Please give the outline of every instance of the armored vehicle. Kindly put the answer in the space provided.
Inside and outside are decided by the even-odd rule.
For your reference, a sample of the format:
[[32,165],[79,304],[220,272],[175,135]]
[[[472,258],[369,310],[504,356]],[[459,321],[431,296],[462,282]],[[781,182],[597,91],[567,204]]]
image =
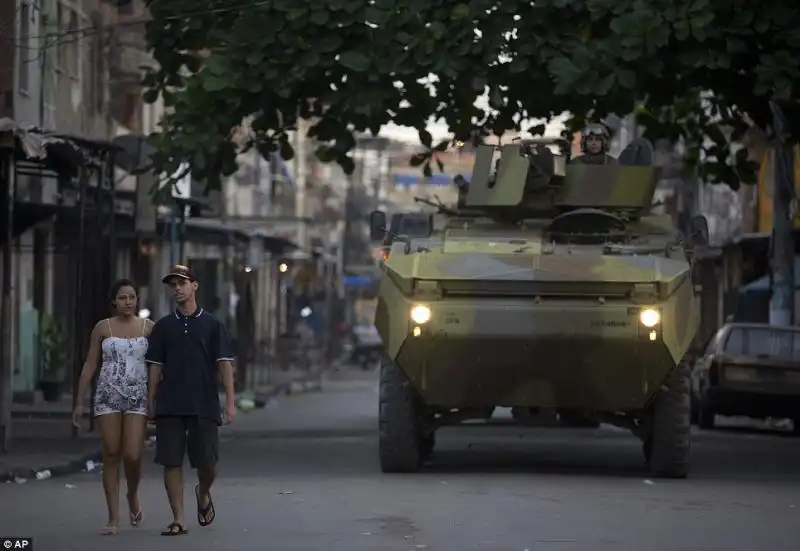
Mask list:
[[692,220],[692,234],[684,236],[673,227],[670,217],[649,214],[658,177],[650,142],[635,140],[612,165],[570,164],[567,142],[542,138],[499,146],[479,146],[470,183],[460,177],[459,206],[441,207],[436,215],[444,224],[425,240],[389,232],[382,210],[370,214],[371,238],[389,242],[389,253],[383,263],[375,321],[385,351],[380,372],[379,455],[383,472],[414,472],[434,449],[436,429],[468,420],[490,419],[497,406],[532,412],[551,411],[628,428],[642,440],[645,458],[655,476],[682,478],[687,474],[690,445],[690,375],[683,359],[699,325],[698,293],[692,278],[692,246],[708,243],[708,225],[703,217]]

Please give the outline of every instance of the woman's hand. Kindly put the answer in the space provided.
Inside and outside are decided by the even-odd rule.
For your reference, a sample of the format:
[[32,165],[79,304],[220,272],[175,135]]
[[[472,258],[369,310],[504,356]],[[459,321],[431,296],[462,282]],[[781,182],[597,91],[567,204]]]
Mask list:
[[81,422],[84,412],[84,406],[79,404],[75,406],[72,415],[72,425],[80,430],[81,427]]

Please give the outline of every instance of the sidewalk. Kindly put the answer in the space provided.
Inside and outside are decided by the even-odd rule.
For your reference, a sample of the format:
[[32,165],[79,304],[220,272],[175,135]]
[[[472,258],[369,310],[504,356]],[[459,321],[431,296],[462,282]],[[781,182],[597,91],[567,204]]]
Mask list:
[[[0,454],[0,483],[16,482],[20,483],[93,470],[101,465],[100,445],[98,431],[88,432],[88,422],[84,422],[84,429],[77,438],[71,438],[71,402],[66,401],[41,405],[16,404],[12,413],[13,421],[11,450],[10,454]],[[251,409],[265,407],[268,401],[279,395],[317,391],[321,389],[321,378],[326,369],[320,368],[310,371],[290,371],[274,373],[273,385],[242,393],[237,398],[237,406],[244,414]],[[155,439],[151,434],[147,444],[151,446]]]

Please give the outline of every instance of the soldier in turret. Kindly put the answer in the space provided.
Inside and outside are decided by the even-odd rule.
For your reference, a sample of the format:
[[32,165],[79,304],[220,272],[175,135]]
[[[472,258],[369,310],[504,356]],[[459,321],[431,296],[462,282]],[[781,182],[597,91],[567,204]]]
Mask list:
[[583,129],[581,135],[580,146],[583,154],[571,159],[571,163],[596,164],[613,164],[617,162],[616,158],[608,154],[610,146],[610,136],[606,127],[601,124],[590,124]]

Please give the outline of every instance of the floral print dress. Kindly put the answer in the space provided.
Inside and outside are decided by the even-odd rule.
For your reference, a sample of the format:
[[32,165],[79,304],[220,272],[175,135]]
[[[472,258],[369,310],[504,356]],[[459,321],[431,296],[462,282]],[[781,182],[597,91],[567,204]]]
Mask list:
[[142,332],[140,336],[131,338],[117,337],[112,335],[110,320],[107,320],[109,327],[109,336],[101,343],[102,361],[95,394],[94,415],[98,416],[111,413],[147,414],[147,370],[145,358],[149,342],[145,336],[146,320],[142,320]]

